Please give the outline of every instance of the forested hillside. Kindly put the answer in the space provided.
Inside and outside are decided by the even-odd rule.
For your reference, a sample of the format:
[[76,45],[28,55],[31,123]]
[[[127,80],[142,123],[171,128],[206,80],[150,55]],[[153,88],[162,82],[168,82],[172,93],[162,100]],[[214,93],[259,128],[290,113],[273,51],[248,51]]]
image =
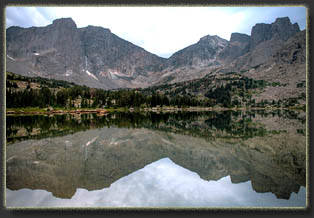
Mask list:
[[243,107],[265,107],[269,106],[278,108],[295,107],[305,107],[299,102],[305,100],[305,95],[295,98],[284,99],[270,101],[266,100],[256,101],[254,97],[257,94],[263,92],[265,87],[286,86],[278,82],[269,82],[262,80],[257,80],[243,76],[234,72],[225,75],[207,76],[203,78],[190,81],[151,87],[143,89],[129,89],[107,90],[93,88],[77,85],[73,83],[51,79],[25,77],[13,73],[7,72],[6,87],[6,108],[31,107],[35,107],[44,108],[51,107],[72,109],[75,108],[81,108],[140,107],[172,106],[179,107],[222,107],[226,108]]

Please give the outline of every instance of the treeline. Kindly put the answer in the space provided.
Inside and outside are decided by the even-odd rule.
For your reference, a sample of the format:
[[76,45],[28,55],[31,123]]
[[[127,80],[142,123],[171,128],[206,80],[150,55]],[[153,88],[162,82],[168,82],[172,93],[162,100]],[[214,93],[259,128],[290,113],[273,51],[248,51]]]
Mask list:
[[[186,95],[181,95],[169,96],[159,91],[145,92],[141,89],[131,89],[107,90],[92,88],[77,85],[65,81],[51,80],[43,78],[30,78],[18,75],[12,73],[8,73],[6,83],[6,108],[31,107],[38,107],[43,108],[51,106],[51,107],[70,108],[89,108],[112,107],[140,107],[173,106],[183,107],[188,106],[212,106],[211,101],[204,99],[200,100],[195,97]],[[17,84],[20,81],[27,82],[26,88],[19,88]],[[30,83],[37,83],[39,88],[31,88]]]
[[[37,107],[44,108],[49,107],[70,108],[93,108],[126,107],[155,107],[159,106],[190,107],[188,106],[199,107],[212,107],[216,106],[227,107],[264,107],[268,106],[277,107],[290,107],[299,104],[299,100],[305,100],[305,94],[298,98],[284,99],[276,101],[263,100],[257,103],[252,96],[252,90],[269,86],[280,86],[280,83],[269,83],[263,80],[256,80],[239,75],[231,77],[223,77],[217,78],[212,76],[190,81],[151,87],[143,89],[130,89],[108,90],[99,89],[76,85],[65,81],[52,80],[43,78],[33,78],[17,75],[12,73],[8,73],[6,83],[6,108],[33,107]],[[17,83],[21,81],[25,83],[22,88],[18,87]],[[30,85],[35,82],[37,85]]]
[[34,89],[30,88],[22,90],[16,90],[12,88],[7,88],[6,99],[7,108],[30,107],[38,107],[43,108],[51,106],[51,107],[74,108],[90,108],[113,107],[137,107],[176,106],[180,107],[189,106],[210,106],[212,105],[209,100],[197,100],[196,98],[192,98],[188,96],[177,96],[170,98],[163,94],[158,92],[151,95],[143,95],[140,91],[132,90],[106,90],[96,89],[80,86],[74,86],[70,88],[54,91],[43,85],[40,89]]

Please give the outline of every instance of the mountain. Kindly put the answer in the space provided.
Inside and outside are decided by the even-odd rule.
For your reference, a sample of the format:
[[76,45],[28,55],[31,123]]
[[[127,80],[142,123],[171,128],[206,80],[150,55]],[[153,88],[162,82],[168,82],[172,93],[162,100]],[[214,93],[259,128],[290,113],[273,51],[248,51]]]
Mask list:
[[93,87],[104,88],[130,87],[135,86],[129,81],[135,78],[145,76],[150,72],[160,71],[166,59],[158,57],[131,43],[116,36],[108,29],[100,27],[89,26],[84,28],[77,28],[75,22],[70,18],[63,18],[54,21],[53,24],[43,27],[33,27],[29,28],[13,27],[8,28],[6,34],[7,41],[6,45],[7,57],[7,71],[11,71],[26,76],[37,76],[64,80]]
[[201,78],[207,74],[207,71],[204,71],[204,69],[215,69],[221,66],[222,62],[218,59],[220,55],[228,45],[228,41],[217,36],[212,36],[208,35],[201,38],[198,42],[179,51],[173,54],[167,61],[167,67],[161,72],[154,74],[151,79],[154,84],[159,84],[179,82]]
[[219,53],[227,46],[228,42],[227,40],[223,39],[216,35],[212,36],[208,35],[201,38],[197,43],[187,47],[175,53],[170,57],[168,61],[169,65],[175,68],[185,66],[196,66],[201,67],[215,65],[219,64],[216,59]]
[[[227,71],[239,71],[248,70],[256,67],[270,60],[273,55],[285,44],[288,39],[296,35],[300,31],[299,27],[297,23],[293,24],[290,21],[288,17],[283,18],[277,18],[275,22],[271,24],[257,24],[252,28],[248,52],[244,53],[233,61],[231,64],[226,67]],[[304,37],[305,40],[305,34]]]
[[[298,35],[300,31],[298,24],[292,24],[288,17],[283,17],[270,24],[257,24],[252,28],[251,36],[239,33],[232,33],[229,41],[216,36],[205,35],[196,43],[176,52],[169,58],[161,58],[115,35],[108,29],[100,27],[90,26],[79,29],[71,18],[64,18],[56,20],[51,24],[45,27],[33,27],[29,28],[9,27],[6,31],[6,61],[7,71],[27,76],[36,76],[64,80],[91,87],[108,89],[144,87],[192,80],[201,78],[209,74],[213,75],[222,73],[255,71],[259,66],[273,66],[276,62],[274,56],[285,56],[283,47],[290,48],[292,53],[297,49],[301,50],[300,54],[305,54],[305,43],[298,49],[286,43],[293,43],[292,38],[298,36],[300,41],[305,42],[305,34]],[[298,65],[302,72],[305,72],[305,63],[296,62],[292,65],[288,65],[284,62],[279,62],[287,68],[292,68]]]
[[249,52],[250,46],[251,45],[250,42],[251,39],[249,35],[238,33],[232,33],[231,36],[230,40],[228,44],[223,51],[219,54],[219,58],[220,60],[225,62],[226,63],[232,62],[234,59],[243,55],[248,52]]
[[251,50],[252,50],[262,42],[275,38],[281,40],[286,40],[300,31],[299,27],[297,23],[293,24],[291,24],[290,20],[287,16],[282,18],[277,18],[274,23],[270,24],[264,24],[260,23],[255,25],[252,29],[251,34]]
[[116,84],[117,87],[127,87],[138,86],[129,82],[131,80],[137,78],[146,77],[151,72],[155,72],[160,71],[165,63],[165,59],[161,58],[146,51],[142,48],[136,46],[129,42],[118,37],[110,32],[110,30],[99,27],[88,26],[88,27],[79,29],[81,40],[84,49],[84,68],[88,74],[88,72],[92,72],[98,80],[105,84]]
[[258,101],[261,99],[276,99],[299,98],[303,99],[303,104],[305,104],[306,88],[306,32],[302,31],[297,33],[286,41],[282,43],[281,47],[279,48],[270,55],[265,62],[260,64],[253,68],[247,68],[250,70],[243,71],[243,75],[247,76],[253,79],[263,79],[269,82],[274,83],[280,83],[280,86],[274,86],[266,88],[263,92],[256,95],[256,100]]

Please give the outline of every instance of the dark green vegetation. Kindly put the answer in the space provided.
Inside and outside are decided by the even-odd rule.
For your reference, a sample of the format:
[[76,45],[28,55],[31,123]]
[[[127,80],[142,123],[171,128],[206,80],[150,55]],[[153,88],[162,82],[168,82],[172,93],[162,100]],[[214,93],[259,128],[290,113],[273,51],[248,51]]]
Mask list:
[[157,105],[174,105],[176,102],[170,102],[166,96],[157,94],[147,95],[143,95],[139,90],[106,90],[91,88],[84,86],[75,85],[74,83],[68,83],[64,81],[52,80],[41,78],[31,78],[11,73],[7,73],[6,90],[7,108],[32,107],[37,107],[42,108],[52,106],[50,107],[73,108],[88,108],[111,107],[138,107],[142,106],[149,107],[153,107]]
[[[298,113],[294,111],[284,110],[275,110],[271,111],[260,110],[256,111],[249,111],[245,112],[241,111],[202,112],[155,113],[153,112],[142,113],[120,112],[114,112],[110,113],[105,116],[98,116],[95,114],[72,114],[48,116],[39,115],[27,116],[7,116],[6,121],[6,139],[9,144],[13,142],[28,139],[37,139],[60,136],[90,129],[106,127],[131,128],[145,128],[207,138],[250,138],[254,136],[264,136],[268,134],[274,134],[278,131],[268,131],[260,124],[254,121],[256,116],[267,117],[281,117],[287,119],[298,120],[302,123],[305,123],[305,119],[299,117]],[[306,129],[301,129],[297,132],[304,135]]]
[[242,75],[235,72],[232,72],[221,75],[208,75],[203,78],[184,82],[163,85],[146,88],[142,92],[146,94],[157,93],[161,93],[172,99],[176,99],[177,104],[200,106],[208,106],[210,107],[217,106],[229,108],[236,107],[251,107],[264,108],[268,106],[279,108],[284,108],[298,106],[299,104],[298,100],[301,99],[305,100],[306,95],[303,95],[298,98],[283,99],[270,101],[266,99],[262,99],[258,103],[253,96],[258,93],[262,93],[265,87],[287,86],[278,82],[268,82],[264,80],[256,80]]
[[225,75],[207,76],[203,78],[190,81],[171,84],[167,84],[141,89],[131,89],[105,90],[76,85],[68,82],[41,78],[33,78],[22,76],[7,72],[6,89],[7,108],[34,107],[44,108],[46,107],[69,108],[92,108],[145,107],[168,106],[189,107],[187,106],[200,107],[215,107],[215,106],[228,108],[239,107],[252,107],[263,108],[269,106],[277,108],[298,106],[301,97],[304,101],[306,96],[304,95],[299,98],[287,99],[272,101],[263,100],[256,102],[254,98],[255,93],[262,92],[265,87],[270,86],[283,86],[286,84],[272,83],[262,80],[255,80],[233,72]]

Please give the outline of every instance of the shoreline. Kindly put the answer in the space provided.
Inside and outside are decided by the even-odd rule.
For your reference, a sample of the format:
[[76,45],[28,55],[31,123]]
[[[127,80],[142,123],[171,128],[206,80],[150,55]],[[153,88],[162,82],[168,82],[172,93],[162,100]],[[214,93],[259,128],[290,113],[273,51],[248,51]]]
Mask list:
[[23,110],[23,109],[12,110],[8,109],[6,110],[6,114],[9,115],[15,115],[24,114],[37,115],[46,114],[50,115],[57,114],[75,114],[92,113],[96,113],[103,114],[108,113],[108,110],[104,109],[76,109],[68,110],[64,109],[56,110],[46,110],[45,112],[45,108],[40,109],[36,110],[27,110],[27,108]]
[[117,111],[124,112],[154,112],[158,113],[162,112],[169,113],[181,111],[190,112],[221,111],[244,111],[265,110],[269,111],[276,110],[301,110],[304,108],[302,107],[285,108],[269,107],[260,108],[256,107],[238,107],[234,108],[212,107],[187,107],[183,108],[173,107],[163,107],[141,108],[129,108],[112,108],[104,109],[100,108],[94,109],[69,109],[71,110],[63,109],[55,109],[49,110],[46,108],[20,108],[22,109],[14,108],[10,108],[6,109],[6,115],[25,115],[23,114],[32,115],[43,115],[66,114],[87,114],[94,113],[104,115],[113,112]]

